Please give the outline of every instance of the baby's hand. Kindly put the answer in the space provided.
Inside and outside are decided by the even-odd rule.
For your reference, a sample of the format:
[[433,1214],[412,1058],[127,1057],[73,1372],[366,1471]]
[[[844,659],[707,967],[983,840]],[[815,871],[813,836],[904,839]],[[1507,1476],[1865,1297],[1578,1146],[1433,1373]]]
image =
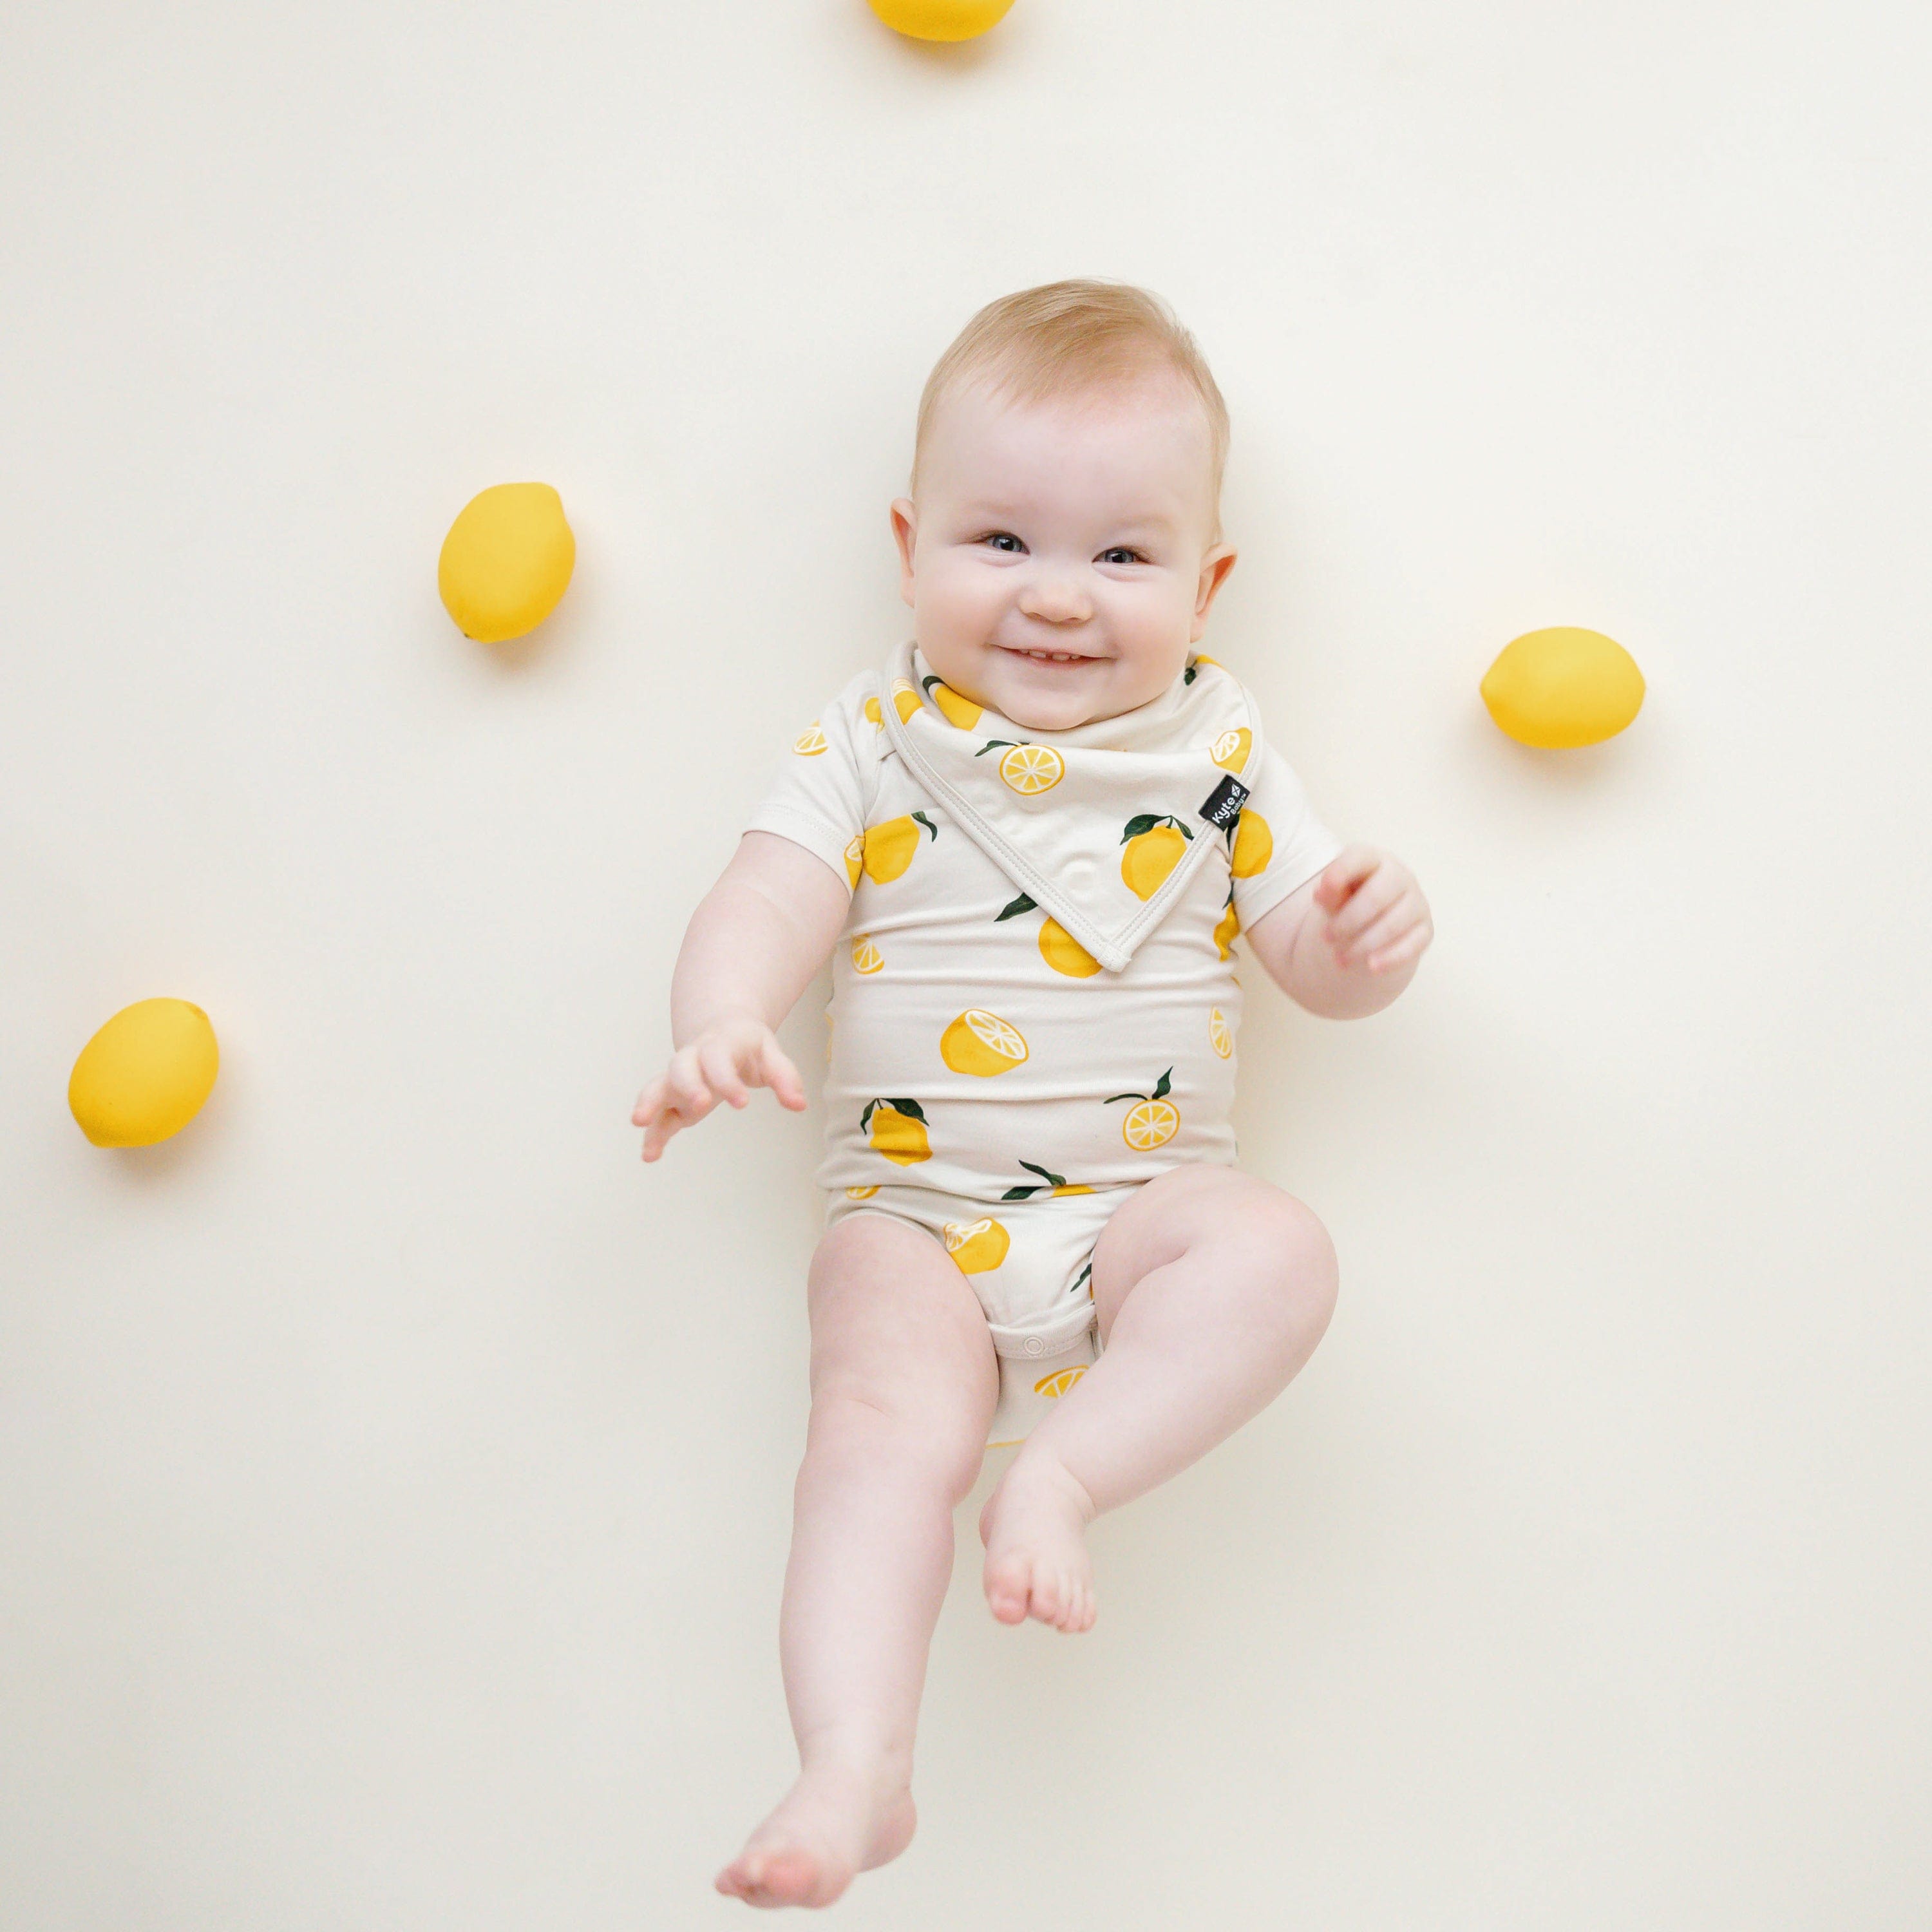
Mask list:
[[800,1075],[780,1048],[770,1028],[751,1013],[719,1016],[674,1055],[664,1074],[642,1091],[634,1108],[632,1123],[646,1130],[641,1156],[646,1163],[657,1160],[676,1131],[704,1118],[722,1097],[737,1109],[748,1105],[751,1087],[770,1086],[782,1104],[795,1112],[805,1108],[806,1100]]
[[1378,974],[1420,956],[1433,937],[1430,910],[1414,875],[1396,858],[1364,844],[1348,845],[1322,872],[1313,896],[1315,905],[1328,916],[1323,933],[1338,966],[1348,970],[1364,966],[1370,974]]

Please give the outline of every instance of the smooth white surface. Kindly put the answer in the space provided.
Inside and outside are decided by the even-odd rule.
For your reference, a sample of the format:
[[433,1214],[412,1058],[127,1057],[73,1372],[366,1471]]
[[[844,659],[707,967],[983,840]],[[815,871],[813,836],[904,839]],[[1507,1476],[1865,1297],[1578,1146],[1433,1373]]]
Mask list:
[[[1928,1266],[1924,1224],[1932,196],[1927,27],[1903,7],[1026,1],[986,40],[950,52],[898,42],[856,0],[731,6],[130,7],[74,0],[0,21],[0,556],[8,608],[0,1026],[0,1851],[8,1924],[40,1931],[680,1927],[744,1921],[710,1882],[791,1776],[774,1639],[805,1386],[815,1118],[728,1114],[644,1169],[628,1109],[666,1048],[665,990],[682,924],[788,739],[903,626],[886,524],[928,364],[980,301],[1068,272],[1144,280],[1197,329],[1234,412],[1227,523],[1244,555],[1211,628],[1336,829],[1401,852],[1433,897],[1441,937],[1409,994],[1374,1021],[1318,1023],[1256,986],[1244,1052],[1244,1155],[1325,1217],[1343,1258],[1340,1312],[1302,1382],[1207,1462],[1096,1529],[1100,1621],[1079,1640],[994,1625],[980,1601],[974,1497],[932,1660],[910,1852],[838,1908],[851,1928],[1797,1928],[1928,1923]],[[155,993],[202,1004],[224,1052],[212,1102],[175,1142],[121,1154],[88,1147],[64,1110],[71,1060],[112,1011]],[[436,599],[437,546],[476,489],[526,477],[556,484],[580,542],[575,584],[526,648],[467,643]],[[1626,736],[1583,753],[1528,753],[1490,726],[1475,686],[1504,641],[1552,622],[1603,628],[1635,653],[1651,695]],[[821,1033],[809,996],[786,1036],[814,1072]]]

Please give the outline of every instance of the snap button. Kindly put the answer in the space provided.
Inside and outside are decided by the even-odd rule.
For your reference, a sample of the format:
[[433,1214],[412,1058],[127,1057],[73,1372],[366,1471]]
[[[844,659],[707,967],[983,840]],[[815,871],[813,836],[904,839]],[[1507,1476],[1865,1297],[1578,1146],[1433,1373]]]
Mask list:
[[1044,1343],[1040,1337],[1030,1336],[1025,1339],[1024,1346],[1025,1352],[1028,1355],[1036,1356],[1044,1352]]

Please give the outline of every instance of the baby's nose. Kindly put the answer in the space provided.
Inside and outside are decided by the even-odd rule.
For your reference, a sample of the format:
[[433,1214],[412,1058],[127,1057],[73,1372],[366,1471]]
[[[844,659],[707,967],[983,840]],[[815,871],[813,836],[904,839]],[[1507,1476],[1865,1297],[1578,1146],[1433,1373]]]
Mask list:
[[1056,574],[1045,574],[1030,581],[1022,590],[1018,604],[1023,614],[1048,622],[1061,623],[1085,621],[1093,614],[1090,601],[1077,584]]

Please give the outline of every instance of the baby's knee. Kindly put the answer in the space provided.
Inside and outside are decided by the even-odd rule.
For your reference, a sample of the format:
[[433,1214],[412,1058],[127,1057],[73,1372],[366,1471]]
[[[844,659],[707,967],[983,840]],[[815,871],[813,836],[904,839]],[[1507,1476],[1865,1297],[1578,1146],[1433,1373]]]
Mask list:
[[814,1383],[808,1430],[808,1462],[814,1456],[859,1461],[883,1473],[943,1494],[950,1508],[970,1492],[980,1472],[986,1433],[985,1418],[951,1414],[904,1392],[861,1384],[842,1376]]
[[1333,1312],[1339,1292],[1339,1259],[1331,1238],[1318,1216],[1303,1203],[1276,1188],[1267,1186],[1255,1202],[1244,1234],[1303,1316],[1324,1330]]

